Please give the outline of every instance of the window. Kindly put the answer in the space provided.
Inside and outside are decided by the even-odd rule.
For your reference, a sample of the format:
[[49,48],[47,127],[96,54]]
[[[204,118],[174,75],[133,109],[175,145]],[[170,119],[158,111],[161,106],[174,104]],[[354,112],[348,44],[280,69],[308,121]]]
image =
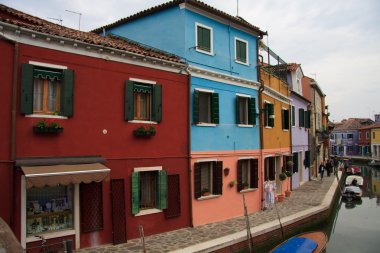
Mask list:
[[293,106],[291,107],[292,115],[292,126],[294,127],[296,125],[295,122],[295,106]]
[[213,52],[213,37],[212,30],[211,28],[200,24],[196,24],[196,49],[197,51],[209,54],[212,54]]
[[265,126],[268,127],[274,127],[274,117],[275,119],[274,110],[274,105],[266,102],[264,103],[265,117]]
[[145,171],[136,171],[132,173],[132,213],[137,215],[140,211],[148,209],[158,209],[162,210],[167,208],[167,175],[166,171],[162,170],[149,170]]
[[358,137],[360,141],[362,138],[362,132],[359,132],[359,137]]
[[282,129],[284,130],[288,130],[289,128],[289,111],[288,109],[284,109],[283,107],[282,112]]
[[222,195],[222,171],[223,163],[220,161],[217,162],[213,161],[211,162],[200,162],[194,164],[194,194],[196,199],[202,197],[202,193],[208,192],[213,195]]
[[[310,151],[305,151],[305,155],[304,164],[305,167],[310,167]],[[333,146],[333,150],[335,147],[336,146]]]
[[57,69],[50,67],[39,66],[30,64],[22,64],[21,91],[21,112],[25,114],[39,114],[68,116],[69,117],[73,115],[73,102],[74,80],[74,71],[67,69]]
[[73,196],[74,188],[72,184],[67,186],[61,186],[37,188],[34,187],[27,190],[26,195],[26,209],[26,234],[28,235],[39,234],[46,231],[52,232],[60,230],[73,229]]
[[375,132],[372,133],[372,138],[375,139]]
[[258,188],[258,160],[256,159],[244,159],[242,160],[238,160],[237,175],[237,190],[239,191],[251,188]]
[[81,218],[81,231],[86,232],[90,232],[104,229],[103,228],[103,217],[102,184],[101,182],[93,182],[89,183],[80,183],[80,198],[81,204],[80,202]]
[[299,127],[305,127],[305,110],[303,108],[299,108]]
[[193,120],[194,124],[200,124],[204,123],[209,124],[219,124],[219,95],[210,91],[205,91],[195,90],[193,100]]
[[247,41],[236,38],[235,39],[235,58],[236,62],[244,64],[248,64],[248,43]]
[[293,173],[297,173],[299,170],[299,154],[300,153],[296,152],[294,153],[293,154]]
[[347,139],[348,139],[352,140],[353,138],[353,134],[347,134]]
[[255,125],[256,123],[256,118],[257,114],[256,113],[256,107],[255,98],[254,98],[243,96],[238,95],[236,98],[236,124],[243,125]]
[[304,127],[306,128],[310,128],[310,111],[306,110],[304,110]]
[[161,122],[162,116],[162,86],[158,84],[148,84],[126,80],[125,97],[125,121],[135,120],[148,121]]
[[366,132],[366,138],[367,140],[370,139],[370,132]]

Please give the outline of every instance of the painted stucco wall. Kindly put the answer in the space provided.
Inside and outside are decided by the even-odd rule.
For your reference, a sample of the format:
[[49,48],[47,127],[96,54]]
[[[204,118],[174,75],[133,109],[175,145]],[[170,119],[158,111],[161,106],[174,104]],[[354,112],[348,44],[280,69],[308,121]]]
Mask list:
[[237,191],[237,184],[230,188],[229,183],[232,181],[237,180],[237,163],[239,158],[248,157],[257,158],[259,162],[258,166],[259,170],[259,189],[250,190],[244,191],[248,213],[252,213],[261,210],[262,206],[262,187],[263,183],[262,178],[262,172],[260,169],[262,166],[260,156],[260,150],[255,151],[223,152],[192,152],[191,167],[194,168],[194,163],[210,159],[216,159],[223,162],[223,168],[231,168],[228,176],[223,175],[223,182],[222,195],[207,197],[199,199],[196,199],[194,195],[194,170],[191,171],[191,180],[192,194],[191,192],[193,226],[197,226],[213,222],[221,221],[235,217],[244,216],[244,211],[243,204],[242,193]]
[[[194,12],[184,8],[182,9],[178,6],[173,7],[145,17],[130,21],[117,27],[108,29],[106,33],[116,34],[177,55],[185,59],[190,65],[218,72],[251,80],[257,81],[257,60],[256,37],[233,27]],[[213,55],[202,53],[196,50],[196,23],[212,28],[213,40]],[[248,42],[248,58],[249,64],[246,65],[235,62],[235,38],[243,39]]]
[[[260,143],[259,122],[257,117],[256,125],[249,127],[239,127],[236,123],[236,98],[238,93],[250,96],[256,99],[256,109],[258,112],[258,107],[257,90],[213,81],[201,78],[193,77],[191,79],[191,96],[190,100],[191,112],[191,151],[208,151],[223,150],[227,151],[246,150],[255,150],[260,148]],[[194,90],[199,88],[209,90],[219,94],[219,115],[220,123],[215,126],[201,126],[193,124],[193,98]]]
[[[189,99],[188,77],[186,75],[118,62],[37,47],[19,44],[18,75],[18,96],[16,118],[16,158],[24,157],[55,157],[100,155],[106,159],[106,166],[111,169],[110,179],[125,178],[126,232],[129,240],[139,236],[136,224],[143,224],[146,235],[182,228],[190,225],[188,177],[189,129],[188,109]],[[32,132],[32,127],[42,118],[26,117],[19,112],[21,73],[21,64],[30,61],[66,66],[75,72],[74,97],[74,116],[66,119],[56,119],[65,128],[62,133],[54,136],[38,135]],[[131,212],[131,173],[135,167],[161,166],[170,174],[180,174],[180,190],[181,216],[173,219],[166,219],[164,212],[136,217]],[[162,122],[155,125],[156,135],[148,139],[135,138],[132,131],[144,124],[124,121],[125,81],[130,78],[153,81],[162,84]],[[0,199],[2,203],[0,213],[8,222],[12,203],[6,191],[9,186],[12,164],[9,157],[9,136],[12,75],[13,48],[8,46],[1,39],[0,43],[2,54],[0,61],[6,67],[1,69],[3,83],[0,88],[3,105],[0,110],[0,115],[4,116],[0,122],[0,137],[7,141],[1,142],[0,163],[1,183]],[[112,243],[112,215],[109,182],[103,182],[103,200],[104,230],[80,235],[81,248]],[[15,182],[18,190],[12,198],[15,202],[14,232],[20,238],[21,231],[20,202],[19,182]]]
[[301,108],[307,111],[308,109],[308,102],[294,94],[291,94],[292,104],[294,107],[295,121],[292,127],[292,151],[293,153],[297,152],[301,158],[298,163],[300,167],[299,166],[299,170],[303,170],[296,172],[292,175],[292,185],[293,189],[298,188],[301,182],[305,182],[309,180],[309,168],[304,166],[305,152],[309,150],[308,132],[308,128],[302,127],[299,126],[299,109]]

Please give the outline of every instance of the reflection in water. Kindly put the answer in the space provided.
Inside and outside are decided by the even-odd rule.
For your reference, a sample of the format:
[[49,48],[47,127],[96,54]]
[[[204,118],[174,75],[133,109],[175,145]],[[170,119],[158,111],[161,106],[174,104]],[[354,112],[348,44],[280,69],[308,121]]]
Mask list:
[[362,199],[353,201],[343,201],[340,197],[335,205],[334,209],[327,224],[322,228],[318,228],[325,230],[329,236],[329,241],[326,252],[330,253],[339,252],[351,253],[364,252],[380,252],[380,242],[379,238],[380,230],[380,169],[364,166],[362,169],[362,175],[364,179],[363,190],[363,195]]

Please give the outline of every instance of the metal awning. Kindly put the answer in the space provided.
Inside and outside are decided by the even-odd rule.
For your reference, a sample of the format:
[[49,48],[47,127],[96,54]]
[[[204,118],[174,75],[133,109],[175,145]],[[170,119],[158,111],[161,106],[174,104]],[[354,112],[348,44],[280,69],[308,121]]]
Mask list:
[[100,163],[94,163],[90,164],[82,164],[62,165],[40,166],[21,166],[26,178],[26,188],[62,185],[77,184],[82,182],[86,183],[95,182],[99,182],[105,179],[109,176],[110,169]]

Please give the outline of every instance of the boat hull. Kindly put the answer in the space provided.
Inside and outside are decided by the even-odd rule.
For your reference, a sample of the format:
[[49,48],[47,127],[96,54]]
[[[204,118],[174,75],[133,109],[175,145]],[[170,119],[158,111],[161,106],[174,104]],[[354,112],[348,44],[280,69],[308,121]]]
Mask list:
[[312,231],[314,232],[310,232],[299,234],[287,240],[276,247],[270,251],[270,253],[277,252],[286,252],[290,253],[293,252],[297,252],[296,250],[294,251],[287,250],[285,251],[280,251],[281,247],[289,241],[295,238],[305,238],[309,239],[313,241],[317,244],[317,247],[312,251],[310,252],[315,253],[319,253],[323,252],[326,248],[327,243],[328,239],[327,235],[324,232],[320,231]]

